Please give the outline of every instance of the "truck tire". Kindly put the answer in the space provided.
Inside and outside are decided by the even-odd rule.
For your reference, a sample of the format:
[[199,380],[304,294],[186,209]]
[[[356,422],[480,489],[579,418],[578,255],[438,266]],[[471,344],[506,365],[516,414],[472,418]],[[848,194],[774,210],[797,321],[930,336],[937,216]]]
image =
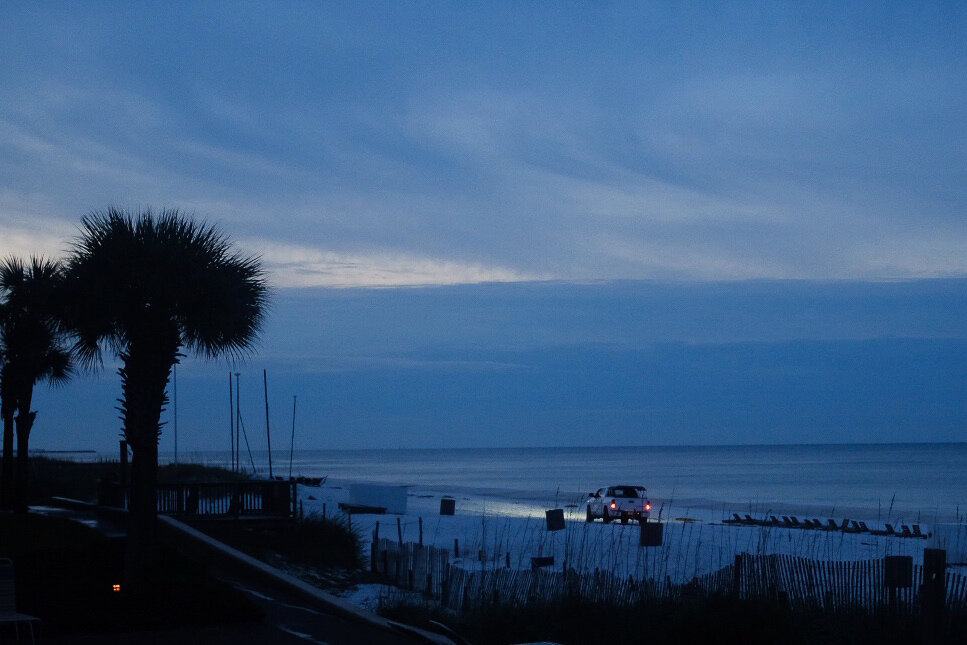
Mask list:
[[593,517],[590,505],[587,505],[586,520],[587,523],[593,522],[594,517]]
[[608,507],[605,505],[603,509],[602,519],[605,524],[610,523],[611,519],[608,512]]
[[626,525],[628,522],[628,516],[624,514],[623,513],[620,519],[622,525]]

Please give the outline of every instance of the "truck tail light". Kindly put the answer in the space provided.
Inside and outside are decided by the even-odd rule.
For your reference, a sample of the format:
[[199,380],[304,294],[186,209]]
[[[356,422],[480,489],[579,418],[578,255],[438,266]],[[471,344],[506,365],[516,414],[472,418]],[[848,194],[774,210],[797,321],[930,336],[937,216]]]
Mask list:
[[645,511],[649,511],[651,510],[651,506],[650,501],[646,501],[644,505],[644,509]]
[[616,501],[617,500],[612,500],[610,506],[611,509],[615,509],[617,508]]

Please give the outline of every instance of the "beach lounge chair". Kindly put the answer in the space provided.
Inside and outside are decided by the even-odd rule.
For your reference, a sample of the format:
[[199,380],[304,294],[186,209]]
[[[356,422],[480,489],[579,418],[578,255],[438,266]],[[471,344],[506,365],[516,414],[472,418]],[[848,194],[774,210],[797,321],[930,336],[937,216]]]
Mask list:
[[874,529],[868,530],[871,535],[881,536],[885,536],[894,535],[895,533],[892,524],[885,524],[885,529],[881,530]]
[[833,519],[828,519],[825,528],[828,530],[839,530],[839,527]]
[[12,560],[8,558],[0,558],[0,625],[12,625],[16,640],[20,639],[20,625],[26,626],[32,644],[35,640],[34,631],[34,624],[39,623],[39,619],[29,615],[18,613],[16,609],[14,568]]
[[791,521],[793,526],[794,526],[798,528],[804,528],[804,525],[800,522],[796,516],[790,516]]
[[901,525],[901,531],[902,529],[901,537],[914,537],[910,529],[907,525]]
[[851,533],[857,533],[862,532],[857,521],[852,521],[849,526],[843,529],[844,532]]
[[842,531],[847,531],[847,528],[848,530],[850,524],[850,520],[848,518],[844,518],[844,519],[838,528]]
[[770,525],[774,526],[778,526],[782,524],[780,520],[774,515],[770,515]]
[[817,518],[813,518],[812,521],[812,528],[817,529],[823,529],[824,527],[822,522]]
[[744,523],[751,525],[757,525],[761,523],[750,516],[752,515],[746,514],[745,513],[745,518]]
[[859,524],[860,531],[866,533],[870,532],[870,530],[864,521],[860,521]]
[[926,538],[928,537],[921,532],[921,528],[919,524],[912,524],[912,533],[914,537]]
[[740,524],[744,522],[737,513],[733,513],[733,519],[727,519],[723,520],[723,523],[730,524]]

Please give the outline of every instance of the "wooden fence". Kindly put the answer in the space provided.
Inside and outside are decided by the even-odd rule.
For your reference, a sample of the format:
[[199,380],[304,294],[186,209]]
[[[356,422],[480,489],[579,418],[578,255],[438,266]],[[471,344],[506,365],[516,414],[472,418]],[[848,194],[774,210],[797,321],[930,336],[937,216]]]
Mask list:
[[[855,608],[873,611],[884,609],[907,613],[919,612],[920,607],[919,590],[923,582],[923,566],[912,565],[910,585],[888,588],[884,585],[884,561],[829,562],[784,555],[739,555],[733,564],[696,578],[684,584],[619,576],[607,571],[569,572],[534,569],[490,568],[468,569],[451,564],[447,550],[413,543],[402,543],[384,538],[373,541],[371,553],[373,570],[392,584],[419,592],[436,599],[445,607],[464,610],[502,604],[522,605],[531,602],[553,603],[569,597],[617,605],[630,605],[649,599],[673,599],[727,594],[744,598],[774,599],[796,607],[832,610]],[[967,576],[947,570],[944,602],[949,609],[967,612]]]
[[[254,481],[158,485],[157,510],[161,514],[217,517],[222,516],[254,516],[295,517],[297,509],[296,485],[293,481]],[[130,500],[130,489],[113,482],[101,482],[98,490],[100,503],[128,509]]]

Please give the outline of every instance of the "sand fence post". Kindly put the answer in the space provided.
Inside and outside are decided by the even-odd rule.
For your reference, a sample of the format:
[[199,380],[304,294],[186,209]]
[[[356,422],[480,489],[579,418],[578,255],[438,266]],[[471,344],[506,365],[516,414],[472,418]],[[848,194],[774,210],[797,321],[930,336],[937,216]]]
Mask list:
[[379,551],[378,547],[379,535],[379,522],[377,521],[375,525],[372,538],[371,553],[371,571],[376,574],[378,570],[378,561]]
[[925,548],[923,552],[923,579],[920,593],[922,618],[922,642],[927,643],[939,642],[945,611],[946,587],[946,551],[942,549],[930,548]]

